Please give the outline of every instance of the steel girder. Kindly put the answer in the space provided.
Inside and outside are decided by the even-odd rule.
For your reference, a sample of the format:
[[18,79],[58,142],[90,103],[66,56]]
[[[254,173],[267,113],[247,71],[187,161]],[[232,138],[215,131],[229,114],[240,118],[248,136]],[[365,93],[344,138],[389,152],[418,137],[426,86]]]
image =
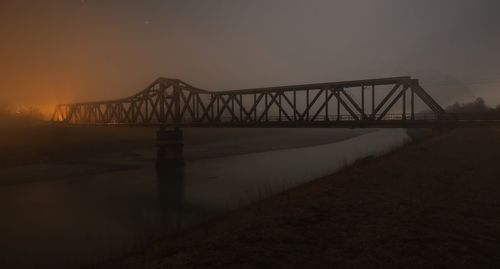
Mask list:
[[[418,80],[407,77],[388,78],[275,87],[225,91],[208,91],[197,88],[177,79],[159,78],[138,94],[127,98],[110,101],[64,104],[57,105],[52,120],[60,123],[82,125],[138,125],[145,126],[152,125],[206,127],[228,126],[241,127],[257,127],[278,126],[283,127],[306,126],[342,126],[346,125],[359,126],[379,125],[386,121],[402,122],[437,120],[444,114],[444,110],[419,84]],[[417,113],[416,101],[420,102],[419,110],[427,110],[427,113]]]

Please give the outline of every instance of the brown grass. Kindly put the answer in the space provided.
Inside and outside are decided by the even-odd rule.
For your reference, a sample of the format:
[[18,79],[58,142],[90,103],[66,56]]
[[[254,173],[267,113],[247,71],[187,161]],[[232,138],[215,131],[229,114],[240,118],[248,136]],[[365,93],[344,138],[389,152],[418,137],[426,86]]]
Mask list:
[[181,235],[165,239],[145,249],[143,253],[107,266],[113,268],[351,268],[500,268],[500,145],[500,130],[493,128],[472,128],[454,130],[411,145],[385,157],[366,161],[334,175],[323,178],[268,199],[228,215],[211,223],[199,226]]

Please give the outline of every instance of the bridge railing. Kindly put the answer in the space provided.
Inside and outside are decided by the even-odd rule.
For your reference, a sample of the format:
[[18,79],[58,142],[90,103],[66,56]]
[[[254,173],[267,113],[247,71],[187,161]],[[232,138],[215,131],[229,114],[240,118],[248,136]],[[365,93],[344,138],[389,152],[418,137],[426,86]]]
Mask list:
[[[446,119],[444,118],[432,113],[415,113],[413,118],[409,115],[404,115],[397,113],[392,114],[386,114],[380,119],[381,114],[376,114],[375,116],[376,120],[366,117],[363,121],[375,121],[379,120],[388,121],[419,120],[431,120]],[[359,114],[355,116],[348,114],[344,114],[340,115],[332,115],[316,117],[315,119],[305,118],[302,120],[297,120],[293,122],[322,122],[329,121],[333,122],[338,121],[355,121],[362,118],[363,115]],[[282,116],[268,116],[265,122],[289,122],[286,118]],[[222,123],[236,122],[233,117],[229,116],[220,117],[219,121]],[[191,122],[191,118],[187,117],[181,121],[187,123]],[[245,122],[251,123],[255,121],[249,120]]]

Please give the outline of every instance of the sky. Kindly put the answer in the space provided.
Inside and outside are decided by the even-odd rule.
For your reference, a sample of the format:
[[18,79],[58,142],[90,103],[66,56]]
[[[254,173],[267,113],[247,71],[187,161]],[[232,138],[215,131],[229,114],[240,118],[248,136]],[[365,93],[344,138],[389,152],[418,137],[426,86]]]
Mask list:
[[1,0],[0,5],[0,102],[18,105],[32,104],[50,107],[57,103],[121,98],[138,92],[159,76],[181,79],[195,86],[209,90],[220,90],[363,79],[407,75],[418,78],[425,89],[443,105],[483,96],[490,105],[500,104],[500,17],[497,13],[500,8],[500,1],[486,0],[411,0],[251,0],[183,0],[175,1],[163,0],[42,0]]

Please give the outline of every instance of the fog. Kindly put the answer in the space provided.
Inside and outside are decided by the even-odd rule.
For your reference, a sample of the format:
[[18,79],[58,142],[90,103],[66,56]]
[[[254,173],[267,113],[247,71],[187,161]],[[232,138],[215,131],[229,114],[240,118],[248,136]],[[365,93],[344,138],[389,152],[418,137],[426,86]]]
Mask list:
[[124,97],[141,90],[158,76],[178,78],[198,87],[210,90],[219,90],[408,75],[421,79],[423,87],[444,106],[459,101],[471,100],[479,96],[484,97],[488,106],[500,103],[500,54],[496,51],[500,44],[500,19],[496,13],[500,7],[499,1],[405,1],[400,0],[330,1],[324,0],[304,1],[300,0],[216,1],[127,1],[67,0],[21,1],[7,0],[0,3],[0,29],[2,36],[0,47],[0,102],[16,105],[40,105],[50,108],[54,104],[61,102],[108,99]]

